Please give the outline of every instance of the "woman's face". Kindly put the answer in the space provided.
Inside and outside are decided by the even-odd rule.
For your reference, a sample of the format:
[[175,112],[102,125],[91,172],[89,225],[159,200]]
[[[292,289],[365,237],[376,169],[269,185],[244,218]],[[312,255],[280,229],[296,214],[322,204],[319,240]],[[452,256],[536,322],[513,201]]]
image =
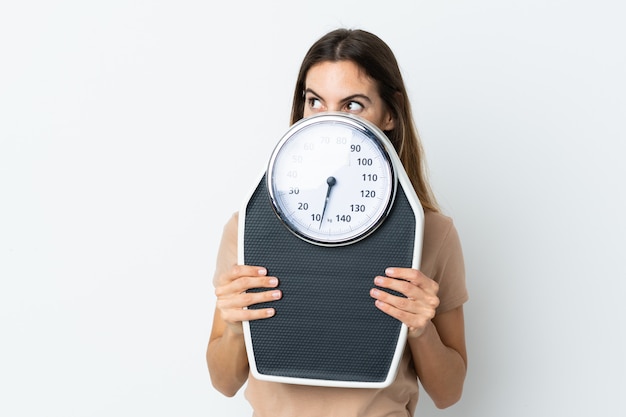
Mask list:
[[340,61],[336,62],[324,61],[311,67],[306,75],[305,84],[305,94],[304,117],[308,117],[317,113],[333,111],[346,112],[359,116],[371,122],[384,131],[393,129],[395,121],[379,95],[375,81],[370,78],[352,61]]

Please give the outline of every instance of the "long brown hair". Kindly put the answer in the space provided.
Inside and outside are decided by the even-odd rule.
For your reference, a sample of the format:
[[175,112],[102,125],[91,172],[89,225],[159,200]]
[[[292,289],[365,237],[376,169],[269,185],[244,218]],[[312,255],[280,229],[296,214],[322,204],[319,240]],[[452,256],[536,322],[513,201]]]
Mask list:
[[380,96],[395,118],[395,129],[385,132],[395,148],[420,201],[425,210],[439,211],[438,205],[427,179],[427,173],[423,150],[413,118],[409,100],[401,73],[395,57],[388,45],[374,34],[359,29],[337,29],[328,33],[313,44],[305,56],[301,65],[294,92],[291,119],[292,124],[303,118],[305,101],[304,94],[306,76],[310,68],[318,63],[328,61],[335,62],[345,60],[354,62],[372,79],[376,82]]

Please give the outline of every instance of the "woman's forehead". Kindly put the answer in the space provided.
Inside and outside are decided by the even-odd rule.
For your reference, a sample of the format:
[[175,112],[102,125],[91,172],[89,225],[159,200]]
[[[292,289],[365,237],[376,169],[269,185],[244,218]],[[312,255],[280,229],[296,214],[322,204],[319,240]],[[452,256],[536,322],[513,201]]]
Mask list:
[[330,94],[340,96],[348,96],[356,94],[370,94],[376,92],[376,83],[365,72],[362,68],[352,61],[324,61],[311,67],[307,73],[305,80],[305,88],[313,90],[316,94]]

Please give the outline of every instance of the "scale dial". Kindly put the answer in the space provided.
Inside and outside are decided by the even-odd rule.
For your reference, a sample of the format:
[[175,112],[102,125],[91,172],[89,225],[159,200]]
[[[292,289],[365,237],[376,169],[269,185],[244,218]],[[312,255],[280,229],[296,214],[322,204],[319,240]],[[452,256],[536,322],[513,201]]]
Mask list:
[[272,153],[267,171],[267,186],[273,207],[277,215],[288,228],[299,237],[312,243],[326,246],[350,244],[364,238],[375,230],[384,220],[391,208],[395,195],[397,180],[395,169],[389,154],[394,149],[382,131],[364,119],[345,113],[323,113],[303,119],[293,125],[280,141]]

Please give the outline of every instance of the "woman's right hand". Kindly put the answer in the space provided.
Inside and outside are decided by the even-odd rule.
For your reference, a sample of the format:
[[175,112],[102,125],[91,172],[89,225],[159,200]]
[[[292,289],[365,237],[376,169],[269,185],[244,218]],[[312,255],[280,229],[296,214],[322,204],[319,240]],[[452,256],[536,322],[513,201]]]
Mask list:
[[[276,288],[278,284],[278,278],[267,275],[267,270],[263,267],[244,265],[235,265],[231,270],[218,278],[218,284],[215,289],[215,294],[217,298],[216,307],[219,311],[222,319],[234,333],[243,333],[242,322],[272,317],[275,313],[274,308],[247,309],[250,305],[277,300],[282,297],[282,292]],[[267,288],[271,290],[257,292],[246,292],[254,288]]]

